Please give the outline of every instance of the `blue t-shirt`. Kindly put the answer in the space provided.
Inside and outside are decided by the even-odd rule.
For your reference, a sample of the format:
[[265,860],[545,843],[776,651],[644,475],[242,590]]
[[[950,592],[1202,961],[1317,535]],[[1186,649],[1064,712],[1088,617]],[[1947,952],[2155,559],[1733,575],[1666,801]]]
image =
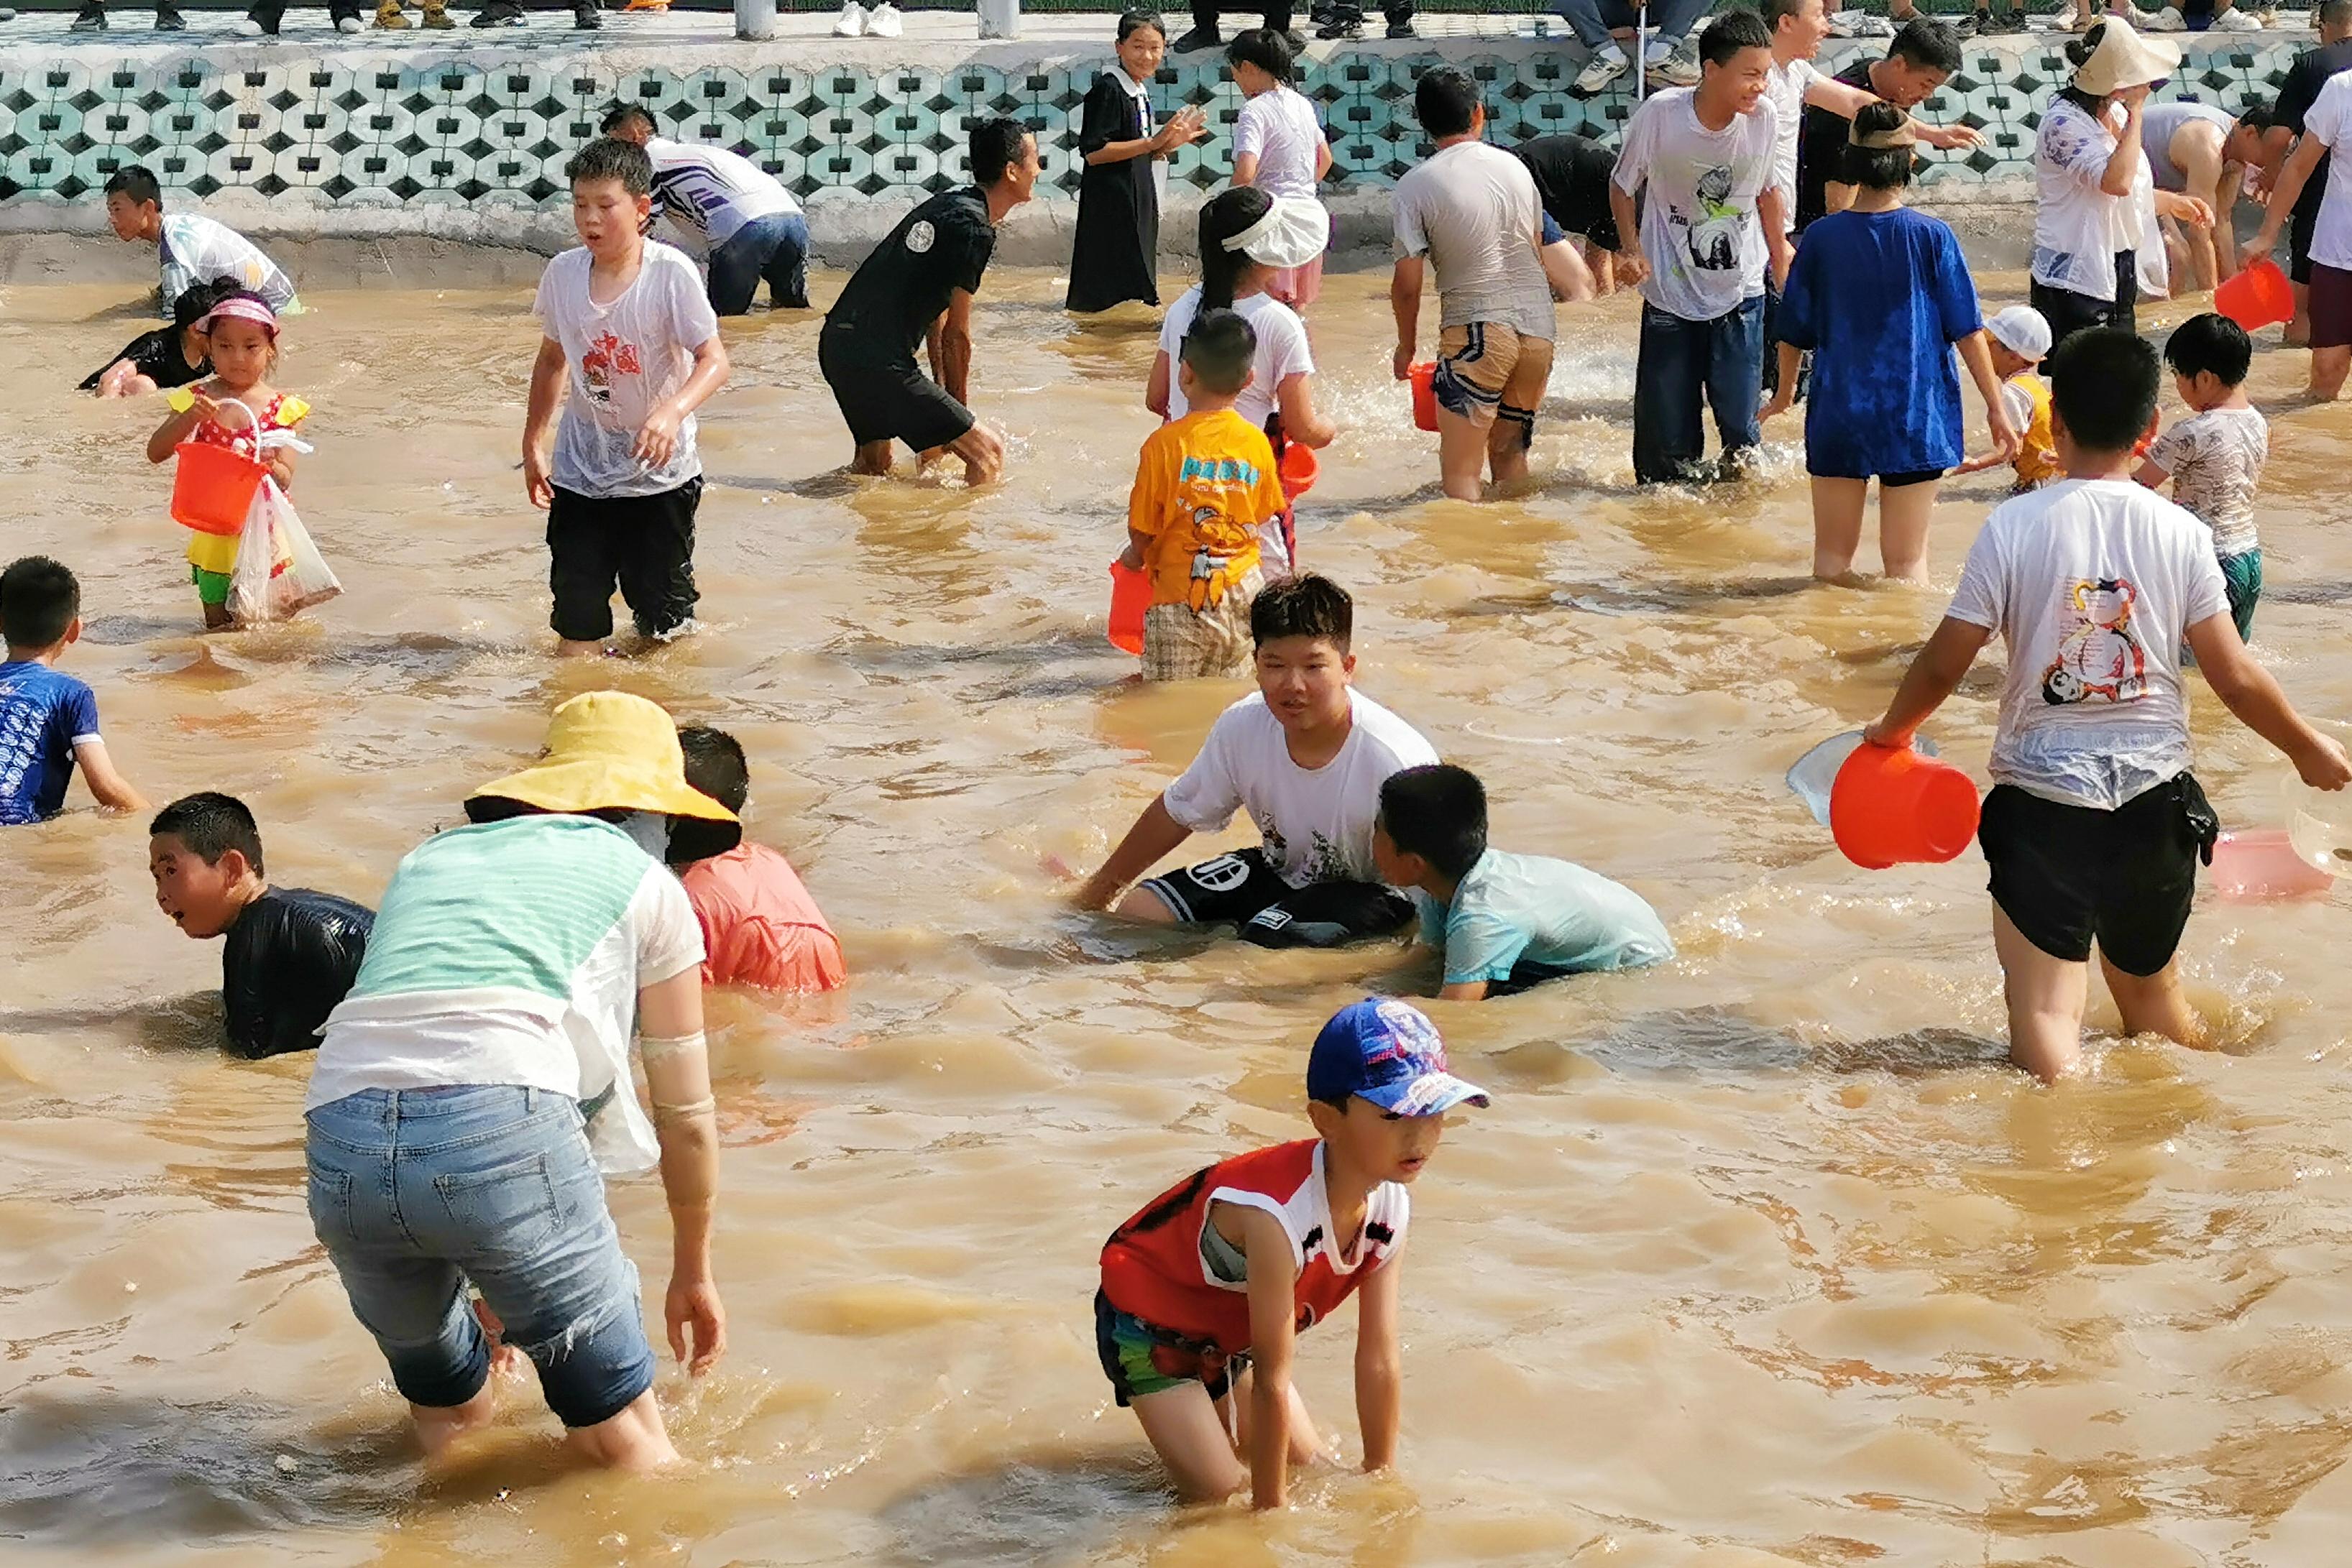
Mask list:
[[43,820],[59,811],[73,768],[75,746],[100,739],[95,695],[85,683],[36,662],[0,662],[0,825],[21,825]]
[[1956,235],[1941,220],[1901,208],[1883,213],[1844,212],[1825,216],[1804,230],[1777,316],[1779,339],[1814,353],[1806,421],[1807,470],[1815,476],[1856,478],[1939,471],[1958,466],[1965,455],[1959,382],[1953,344],[1982,327],[1978,298]]
[[1449,907],[1416,891],[1423,941],[1443,948],[1445,984],[1507,981],[1522,960],[1559,972],[1600,971],[1642,967],[1673,958],[1673,943],[1654,911],[1639,894],[1600,874],[1566,861],[1487,850],[1461,880]]

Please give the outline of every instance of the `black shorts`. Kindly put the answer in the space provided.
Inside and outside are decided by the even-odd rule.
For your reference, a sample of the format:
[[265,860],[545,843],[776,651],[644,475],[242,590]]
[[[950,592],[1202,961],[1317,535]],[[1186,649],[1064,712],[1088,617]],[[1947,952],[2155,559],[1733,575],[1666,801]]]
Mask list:
[[2136,316],[2138,290],[2136,252],[2126,251],[2115,255],[2116,280],[2113,300],[2104,300],[2034,280],[2030,283],[2030,304],[2043,316],[2051,329],[2053,349],[2075,332],[2091,327],[2110,327],[2127,331],[2137,331]]
[[2197,863],[2209,856],[2219,824],[2194,775],[2184,772],[2111,811],[2054,801],[2008,785],[1996,786],[1983,802],[1979,837],[1990,873],[1989,887],[1996,903],[2028,940],[2052,956],[2073,962],[2087,962],[2095,941],[2104,958],[2126,974],[2147,977],[2170,963],[2190,913]]
[[897,439],[919,453],[948,445],[968,433],[977,423],[974,414],[907,359],[877,362],[845,345],[845,335],[828,326],[819,339],[819,368],[858,446]]
[[2309,267],[2308,311],[2310,325],[2309,347],[2315,350],[2352,346],[2352,272],[2315,262]]
[[2317,217],[2328,178],[2327,159],[2323,158],[2294,210],[2288,234],[2290,279],[2295,283],[2308,285],[2311,280],[2311,247],[2315,240]]
[[1330,947],[1396,932],[1415,915],[1411,901],[1377,882],[1329,881],[1292,889],[1263,850],[1252,847],[1142,883],[1183,922],[1193,924],[1234,924],[1243,939],[1265,947]]
[[554,607],[550,624],[559,636],[570,641],[599,642],[614,632],[611,600],[617,585],[641,635],[651,638],[671,632],[689,619],[698,600],[692,570],[696,514],[704,482],[699,476],[672,490],[639,497],[590,497],[556,486],[550,509],[547,533]]

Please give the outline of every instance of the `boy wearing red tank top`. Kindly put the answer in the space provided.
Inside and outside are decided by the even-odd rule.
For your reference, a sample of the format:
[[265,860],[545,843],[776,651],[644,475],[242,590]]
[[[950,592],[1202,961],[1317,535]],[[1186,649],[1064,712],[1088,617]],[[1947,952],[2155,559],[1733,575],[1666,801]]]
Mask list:
[[1318,1032],[1307,1070],[1308,1113],[1318,1136],[1241,1155],[1195,1172],[1119,1226],[1105,1245],[1096,1307],[1098,1355],[1121,1406],[1132,1407],[1184,1501],[1222,1500],[1248,1486],[1256,1508],[1284,1506],[1288,1466],[1318,1460],[1323,1447],[1290,1378],[1296,1336],[1362,1290],[1354,1375],[1366,1472],[1386,1469],[1394,1459],[1401,1414],[1397,1254],[1403,1247],[1410,1210],[1406,1190],[1435,1151],[1448,1109],[1489,1103],[1486,1092],[1451,1075],[1435,1027],[1409,1003],[1369,998],[1341,1010]]

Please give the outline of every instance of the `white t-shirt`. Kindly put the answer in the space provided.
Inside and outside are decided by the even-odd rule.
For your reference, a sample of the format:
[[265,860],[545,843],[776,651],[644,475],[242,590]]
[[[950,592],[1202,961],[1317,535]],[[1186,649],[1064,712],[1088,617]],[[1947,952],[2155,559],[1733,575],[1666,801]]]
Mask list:
[[1783,233],[1793,233],[1796,207],[1799,161],[1806,93],[1813,83],[1827,79],[1809,60],[1794,59],[1785,63],[1774,62],[1767,80],[1766,98],[1773,104],[1777,117],[1773,183],[1782,201]]
[[2259,549],[2254,504],[2269,450],[2268,424],[2259,410],[2249,408],[2216,408],[2189,415],[2165,432],[2148,454],[2148,459],[2171,477],[2173,500],[2211,528],[2214,553],[2225,559]]
[[[1234,308],[1249,321],[1257,337],[1252,362],[1253,381],[1236,399],[1235,411],[1252,424],[1263,429],[1276,410],[1279,384],[1291,374],[1313,374],[1316,369],[1304,323],[1292,308],[1264,292],[1236,298]],[[1169,419],[1182,419],[1191,411],[1178,377],[1181,344],[1200,308],[1202,287],[1195,284],[1174,302],[1164,319],[1158,347],[1170,356]]]
[[2188,511],[2130,481],[2065,480],[2006,502],[1990,515],[1969,552],[1948,616],[2001,634],[2009,664],[1990,768],[1994,779],[2061,802],[2112,810],[2189,767],[2191,752],[2179,654],[2187,627],[2229,610],[2225,584],[2208,530]]
[[761,217],[801,211],[796,201],[777,179],[746,158],[724,148],[654,137],[645,146],[655,169],[654,196],[656,208],[703,246],[721,246],[747,223]]
[[1484,142],[1464,141],[1442,149],[1401,178],[1392,195],[1395,243],[1400,256],[1428,256],[1441,299],[1441,329],[1486,322],[1508,325],[1523,336],[1552,341],[1557,330],[1550,290],[1536,247],[1541,225],[1541,198],[1527,166],[1516,156]]
[[289,314],[300,309],[293,285],[283,271],[249,240],[212,218],[195,213],[172,212],[162,216],[160,247],[162,315],[172,318],[173,303],[189,287],[227,277],[261,296],[278,314]]
[[2096,300],[2114,300],[2116,253],[2135,251],[2139,287],[2145,295],[2162,298],[2168,290],[2168,267],[2155,210],[2153,176],[2146,156],[2139,158],[2130,193],[2117,198],[2100,190],[2107,163],[2117,146],[2123,110],[2116,107],[2104,124],[2070,100],[2057,97],[2045,110],[2037,135],[2035,164],[2038,197],[2031,266],[2032,279]]
[[563,252],[548,263],[532,308],[546,335],[562,344],[570,371],[570,388],[554,446],[551,477],[556,486],[592,497],[642,497],[675,489],[701,474],[693,415],[683,420],[671,462],[661,469],[642,469],[631,449],[651,410],[674,394],[689,374],[693,350],[717,335],[718,322],[695,265],[682,251],[659,242],[646,241],[638,277],[610,304],[596,305],[590,296],[592,256],[583,246]]
[[[2352,158],[2330,157],[2328,178],[2315,225],[2310,254],[2315,262],[2339,269],[2352,270]],[[2340,74],[2329,78],[2305,119],[2305,131],[2332,151],[2338,150],[2352,127],[2352,76]]]
[[1234,158],[1255,152],[1260,162],[1252,185],[1275,196],[1316,199],[1318,193],[1316,168],[1324,137],[1311,103],[1293,88],[1279,86],[1245,100],[1234,123],[1231,152]]
[[1687,321],[1715,320],[1764,293],[1768,247],[1758,214],[1758,197],[1774,181],[1780,112],[1768,96],[1720,131],[1709,131],[1696,117],[1694,89],[1669,89],[1651,95],[1629,120],[1613,179],[1622,191],[1647,193],[1642,204],[1641,240],[1652,271],[1640,288],[1648,304]]
[[1194,833],[1223,831],[1237,810],[1245,810],[1262,835],[1265,851],[1287,884],[1295,888],[1329,880],[1379,881],[1370,849],[1381,783],[1402,768],[1438,762],[1431,743],[1393,714],[1350,687],[1351,729],[1338,757],[1318,769],[1307,770],[1291,759],[1282,725],[1257,693],[1235,703],[1217,717],[1196,759],[1162,796],[1172,820]]

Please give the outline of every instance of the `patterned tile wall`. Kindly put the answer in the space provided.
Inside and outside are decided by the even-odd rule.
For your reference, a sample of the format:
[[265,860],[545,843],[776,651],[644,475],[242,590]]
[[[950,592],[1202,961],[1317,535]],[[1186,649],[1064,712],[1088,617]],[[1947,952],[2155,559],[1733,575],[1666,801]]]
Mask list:
[[[191,57],[157,65],[59,63],[0,68],[0,202],[31,194],[68,201],[91,195],[121,162],[146,162],[169,186],[203,197],[236,186],[291,205],[361,207],[561,204],[561,165],[616,98],[646,101],[677,139],[721,142],[751,155],[803,196],[828,190],[869,198],[904,198],[962,180],[964,126],[975,118],[1009,113],[1038,128],[1047,182],[1075,193],[1074,113],[1106,58],[1007,70],[974,64],[947,70],[771,68],[612,70],[591,57],[371,68],[312,62],[227,70]],[[1442,56],[1344,51],[1310,66],[1301,86],[1322,106],[1341,188],[1388,186],[1426,150],[1410,110],[1414,76]],[[1990,145],[1965,157],[1937,157],[1927,181],[1991,181],[2029,175],[2037,110],[2066,72],[2057,46],[1974,50],[1927,113],[1983,128]],[[1578,60],[1569,52],[1528,57],[1464,53],[1454,58],[1486,83],[1496,139],[1507,141],[1566,130],[1612,139],[1633,106],[1622,92],[1582,101],[1567,91]],[[1171,159],[1171,178],[1208,188],[1226,177],[1237,96],[1219,62],[1181,63],[1160,72],[1154,98],[1163,113],[1184,102],[1207,107],[1213,133]],[[2268,41],[2196,55],[2168,92],[2235,108],[2268,96],[2301,45]],[[1824,54],[1830,69],[1868,45],[1839,45]]]

